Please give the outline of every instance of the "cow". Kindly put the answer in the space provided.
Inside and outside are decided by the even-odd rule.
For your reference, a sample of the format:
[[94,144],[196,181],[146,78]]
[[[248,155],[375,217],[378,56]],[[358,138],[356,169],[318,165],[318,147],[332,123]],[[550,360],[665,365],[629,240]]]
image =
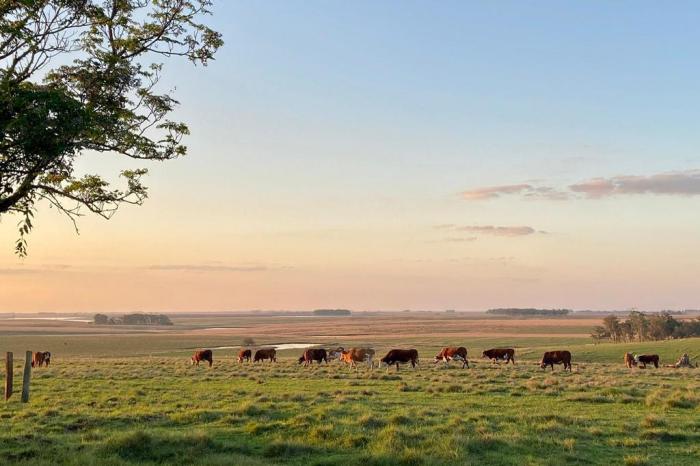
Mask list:
[[398,372],[400,363],[409,363],[409,361],[414,369],[418,363],[418,353],[416,349],[392,349],[380,360],[380,364],[386,364],[388,373],[390,366],[395,364]]
[[637,361],[635,359],[633,354],[628,352],[624,354],[624,362],[627,367],[630,368],[637,365]]
[[646,368],[646,364],[653,364],[655,368],[659,368],[659,356],[655,354],[650,355],[641,355],[635,356],[635,361],[639,364],[641,364],[641,368]]
[[302,355],[298,360],[299,364],[304,363],[305,366],[312,365],[315,360],[320,364],[324,361],[328,364],[328,355],[326,350],[322,348],[312,348],[310,349],[306,349]]
[[564,364],[564,371],[568,368],[571,373],[571,353],[566,350],[562,350],[558,351],[545,352],[542,359],[540,363],[540,367],[545,370],[548,365],[553,369],[554,364]]
[[374,364],[373,360],[375,353],[374,349],[368,348],[351,348],[346,351],[341,348],[340,355],[340,361],[343,362],[349,363],[352,367],[356,368],[356,363],[361,362],[366,362],[369,368],[373,368]]
[[440,360],[444,361],[446,365],[450,363],[448,362],[453,359],[457,360],[461,360],[463,364],[462,368],[469,367],[469,363],[467,357],[467,349],[464,347],[444,347],[434,358],[434,362],[437,364]]
[[507,365],[509,361],[514,365],[515,364],[514,357],[515,350],[511,348],[493,348],[482,352],[482,358],[486,358],[491,359],[495,362],[505,359]]
[[50,365],[51,353],[47,351],[45,352],[34,352],[32,356],[32,360],[31,365],[32,368],[36,367],[40,367],[44,364],[47,368]]
[[344,350],[344,348],[342,347],[338,347],[334,349],[329,349],[327,352],[327,356],[328,360],[339,359],[340,359],[341,355]]
[[241,349],[238,354],[238,363],[242,363],[244,361],[250,362],[251,360],[252,353],[250,349]]
[[212,367],[213,361],[213,355],[210,349],[204,350],[197,350],[191,358],[191,364],[199,366],[200,361],[207,361],[210,367]]
[[253,360],[254,363],[260,361],[264,361],[268,359],[272,362],[276,362],[276,349],[272,348],[265,349],[260,349],[256,351]]

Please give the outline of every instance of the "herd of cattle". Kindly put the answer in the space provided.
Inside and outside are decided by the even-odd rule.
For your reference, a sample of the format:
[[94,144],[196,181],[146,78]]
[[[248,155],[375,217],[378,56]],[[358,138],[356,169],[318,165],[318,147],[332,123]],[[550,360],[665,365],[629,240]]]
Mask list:
[[[298,363],[305,366],[312,365],[314,361],[319,364],[336,359],[348,364],[352,367],[356,367],[358,363],[367,364],[369,368],[374,368],[375,349],[358,347],[346,350],[341,347],[334,349],[312,348],[306,349],[298,359]],[[391,366],[396,366],[397,372],[401,364],[410,364],[414,369],[418,364],[419,358],[417,349],[391,349],[384,357],[379,360],[379,367],[386,366],[388,371]],[[239,363],[246,362],[277,361],[277,351],[273,348],[257,349],[254,354],[251,349],[240,349],[237,359]],[[445,347],[433,358],[434,364],[442,361],[446,364],[453,360],[462,362],[462,368],[469,367],[466,347]],[[554,364],[563,364],[563,369],[571,371],[571,353],[566,350],[545,352],[539,364],[543,370],[548,366],[554,371]],[[640,365],[645,369],[647,364],[653,364],[655,368],[659,367],[659,355],[653,354],[635,355],[631,353],[624,353],[624,364],[629,368]],[[482,357],[496,362],[503,361],[515,364],[515,350],[511,348],[494,348],[482,351]],[[210,368],[213,364],[213,353],[211,349],[197,350],[191,358],[191,363],[198,366],[200,362],[207,362]],[[33,352],[31,367],[49,366],[51,359],[51,352]],[[677,363],[665,367],[697,367],[690,362],[688,355],[684,354]]]
[[[319,364],[337,359],[355,368],[358,363],[367,364],[370,369],[374,367],[375,350],[371,348],[365,348],[359,347],[346,350],[341,347],[334,349],[313,348],[306,349],[298,359],[298,363],[305,366],[312,365],[314,361]],[[398,371],[401,364],[409,364],[414,368],[418,365],[419,359],[418,351],[414,349],[391,349],[384,357],[379,360],[379,367],[387,366],[387,370],[394,365]],[[462,368],[469,367],[466,347],[445,347],[433,358],[434,364],[442,361],[446,364],[453,360],[462,362]],[[568,369],[571,373],[571,353],[566,350],[545,352],[540,362],[540,368],[545,369],[548,365],[554,371],[554,364],[563,364],[564,370]],[[259,349],[253,354],[252,350],[243,348],[238,355],[238,362],[256,362],[269,360],[271,362],[276,362],[276,350],[272,348]],[[490,359],[494,362],[503,361],[515,364],[515,350],[511,348],[494,348],[483,351],[482,358]],[[204,360],[211,367],[213,363],[213,354],[211,349],[197,350],[191,358],[192,365],[197,365]],[[647,356],[640,356],[640,361]],[[658,365],[658,356],[655,357]]]

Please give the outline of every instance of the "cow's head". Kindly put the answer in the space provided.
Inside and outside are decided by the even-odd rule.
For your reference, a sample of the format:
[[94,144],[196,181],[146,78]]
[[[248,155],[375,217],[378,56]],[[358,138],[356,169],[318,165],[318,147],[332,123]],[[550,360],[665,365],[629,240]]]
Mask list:
[[379,368],[386,366],[384,365],[389,366],[390,364],[388,359],[386,356],[380,359]]
[[46,364],[50,363],[51,355],[51,353],[49,352],[44,352],[44,360]]
[[192,356],[191,359],[191,365],[195,365],[196,361],[196,360],[195,356]]
[[542,359],[540,363],[540,367],[541,369],[545,369],[548,364],[546,363],[544,359]]
[[305,360],[305,358],[302,354],[302,356],[298,358],[298,363],[300,364],[304,362]]
[[488,354],[487,356],[487,351],[483,351],[482,354],[482,358],[489,358]]
[[434,363],[436,363],[437,364],[440,360],[444,359],[441,356],[441,354],[439,354],[434,357]]

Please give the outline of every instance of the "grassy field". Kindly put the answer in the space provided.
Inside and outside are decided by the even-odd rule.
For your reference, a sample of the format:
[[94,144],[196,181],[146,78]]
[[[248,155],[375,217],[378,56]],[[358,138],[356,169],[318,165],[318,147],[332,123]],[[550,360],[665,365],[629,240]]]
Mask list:
[[[490,336],[486,324],[471,338],[457,330],[439,336],[439,327],[449,327],[447,319],[438,321],[422,335],[409,320],[405,325],[413,330],[387,337],[393,329],[374,330],[350,343],[369,342],[381,353],[393,346],[416,346],[422,355],[419,370],[352,370],[337,362],[305,369],[293,361],[302,350],[284,351],[278,364],[235,364],[232,349],[215,351],[214,368],[187,366],[191,347],[240,344],[240,334],[200,335],[195,324],[157,334],[133,334],[68,336],[0,331],[0,351],[49,350],[55,354],[52,367],[34,370],[31,403],[21,404],[17,393],[0,410],[0,464],[122,464],[165,463],[190,464],[365,464],[502,464],[506,465],[609,464],[700,464],[700,369],[627,369],[621,364],[624,351],[657,352],[664,363],[671,363],[684,351],[696,356],[700,353],[700,339],[624,345],[593,345],[569,332],[553,333],[552,337],[523,336],[543,333],[549,324],[521,321],[519,326],[496,322]],[[277,323],[250,324],[244,332],[262,342],[316,341],[330,345],[344,342],[337,338],[313,338],[320,333],[315,325],[282,322],[288,328],[275,338],[266,326]],[[466,345],[474,361],[470,369],[432,364],[432,357],[444,343]],[[573,354],[573,373],[541,371],[535,364],[544,349],[568,348]],[[488,346],[516,345],[518,365],[499,366],[474,357]],[[365,324],[347,320],[335,325],[342,332]],[[21,363],[15,363],[15,379],[21,378]],[[506,327],[517,329],[502,337]],[[296,326],[306,326],[306,335]]]

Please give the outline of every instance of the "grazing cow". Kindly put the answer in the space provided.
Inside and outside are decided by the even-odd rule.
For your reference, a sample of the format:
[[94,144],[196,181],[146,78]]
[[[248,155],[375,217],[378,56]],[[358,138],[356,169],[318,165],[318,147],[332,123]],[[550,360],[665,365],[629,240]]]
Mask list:
[[507,365],[509,361],[514,365],[515,364],[514,357],[515,350],[511,348],[494,348],[482,352],[482,358],[486,358],[491,359],[495,362],[505,359]]
[[545,369],[549,365],[553,369],[554,364],[564,364],[564,370],[568,368],[571,373],[571,353],[565,349],[561,351],[557,351],[545,352],[542,359],[540,363],[540,368]]
[[434,358],[434,362],[437,364],[440,360],[444,360],[445,364],[449,364],[449,361],[453,359],[457,360],[461,360],[463,364],[462,368],[469,367],[467,356],[467,349],[464,347],[444,347]]
[[322,348],[313,348],[309,349],[306,349],[302,355],[298,360],[299,364],[304,363],[305,367],[311,364],[316,360],[320,365],[324,360],[327,364],[328,360],[328,355],[326,350]]
[[250,362],[251,361],[252,353],[250,349],[241,349],[238,354],[238,363],[242,363],[244,360],[248,362]]
[[368,348],[351,348],[346,351],[341,349],[340,354],[340,358],[341,362],[349,363],[352,367],[356,368],[356,363],[361,362],[366,362],[369,368],[373,368],[374,366],[373,360],[375,353],[374,349]]
[[272,348],[266,349],[260,349],[256,351],[254,357],[253,362],[264,361],[268,359],[272,362],[276,362],[276,349]]
[[650,355],[641,355],[635,356],[636,363],[640,363],[642,368],[646,368],[646,364],[653,364],[655,368],[659,368],[659,356],[655,354]]
[[339,347],[334,349],[329,349],[327,352],[327,356],[328,360],[339,359],[344,349],[343,347]]
[[32,357],[31,368],[37,367],[41,367],[43,365],[50,366],[51,353],[47,351],[45,352],[34,352]]
[[200,361],[207,361],[210,367],[212,367],[213,361],[213,355],[210,349],[204,350],[197,350],[191,358],[191,364],[199,366]]
[[627,367],[630,368],[637,365],[637,361],[635,359],[633,354],[628,352],[624,354],[624,362]]
[[387,364],[387,372],[391,366],[395,364],[398,372],[399,370],[399,363],[410,363],[414,369],[418,363],[418,353],[416,349],[410,349],[406,350],[402,349],[392,349],[380,360],[380,364]]
[[665,367],[673,367],[677,368],[684,367],[695,368],[696,366],[691,361],[688,354],[684,353],[680,358],[677,363],[673,365],[667,366]]

